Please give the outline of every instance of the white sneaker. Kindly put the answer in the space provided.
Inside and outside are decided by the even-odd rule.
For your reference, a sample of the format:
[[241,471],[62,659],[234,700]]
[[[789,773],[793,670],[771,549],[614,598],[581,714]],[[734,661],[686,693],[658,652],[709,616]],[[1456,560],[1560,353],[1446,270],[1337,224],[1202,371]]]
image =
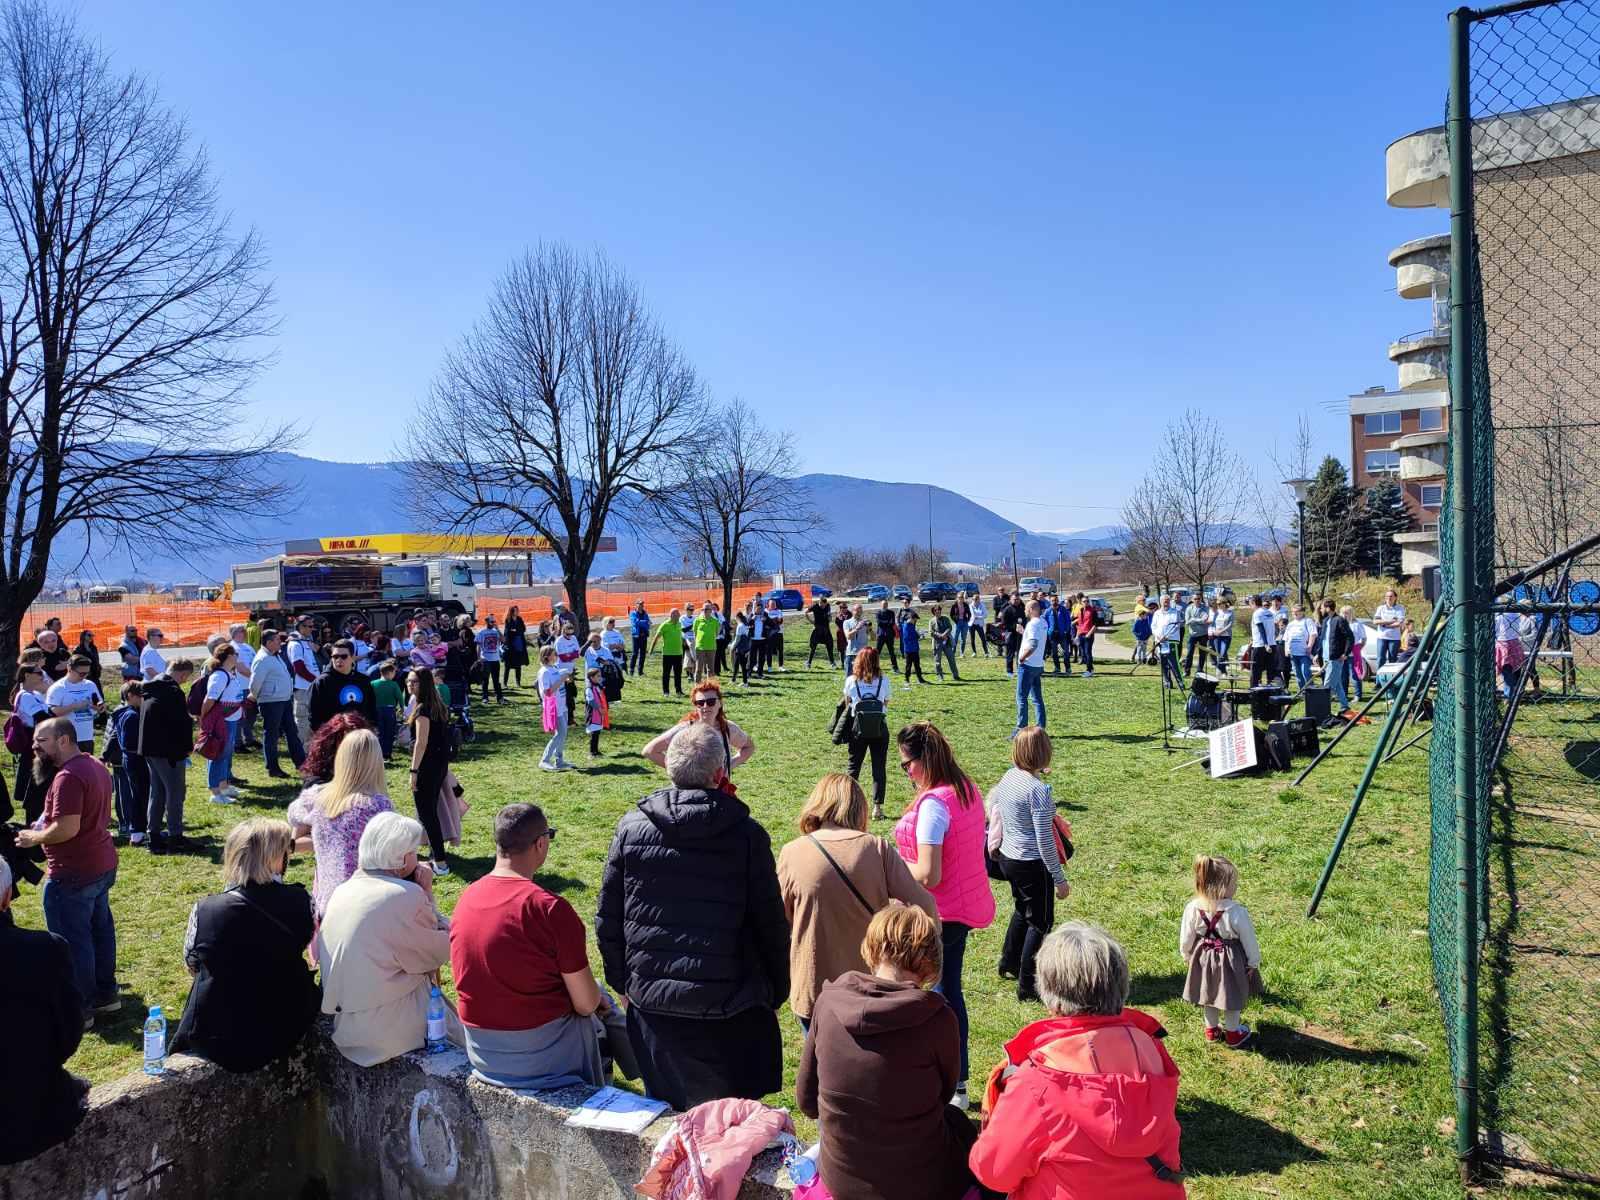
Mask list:
[[1091,679],[1095,677],[1094,671],[1086,671],[1082,673],[1082,678]]
[[210,799],[212,803],[224,805],[231,805],[237,803],[237,797],[226,792],[211,793]]
[[970,1103],[966,1086],[959,1086],[948,1103],[962,1112],[970,1110]]
[[540,769],[547,771],[554,772],[560,769],[558,765],[553,763],[549,763],[541,761],[539,764]]
[[451,875],[449,864],[436,860],[430,860],[432,872],[435,878]]
[[129,842],[130,845],[143,845],[146,841],[146,833],[134,832],[130,835]]
[[234,786],[230,784],[221,789],[222,793],[234,800],[238,799],[240,795],[239,790]]

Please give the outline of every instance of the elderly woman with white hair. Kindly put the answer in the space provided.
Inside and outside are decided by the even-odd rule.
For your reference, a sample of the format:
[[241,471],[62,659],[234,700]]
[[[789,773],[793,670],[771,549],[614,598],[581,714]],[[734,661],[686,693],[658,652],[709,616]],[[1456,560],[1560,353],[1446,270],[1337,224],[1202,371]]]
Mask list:
[[170,1049],[211,1060],[231,1072],[251,1072],[290,1052],[315,1022],[318,1009],[318,989],[303,956],[313,932],[312,901],[302,885],[283,882],[294,840],[290,826],[280,819],[252,818],[230,829],[223,848],[223,892],[199,900],[190,915],[183,954],[194,981]]
[[1131,977],[1123,949],[1104,930],[1072,921],[1047,936],[1036,959],[1036,987],[1052,1017],[1029,1025],[1006,1045],[1007,1061],[993,1073],[984,1105],[985,1126],[968,1160],[980,1184],[1017,1200],[1088,1200],[1111,1196],[1136,1196],[1144,1200],[1177,1200],[1184,1195],[1179,1152],[1180,1128],[1175,1112],[1179,1072],[1160,1040],[1166,1033],[1149,1015],[1125,1007]]
[[[323,978],[322,1012],[335,1016],[333,1040],[345,1057],[362,1066],[375,1065],[425,1045],[429,997],[441,967],[449,961],[449,920],[438,913],[433,894],[433,873],[419,862],[418,850],[427,836],[420,822],[391,811],[378,813],[367,824],[359,841],[357,871],[334,890],[317,932],[316,947]],[[447,1010],[447,1032],[452,1041],[461,1044],[460,1025]]]
[[769,837],[742,802],[722,789],[727,760],[722,731],[707,721],[682,726],[664,751],[670,786],[647,795],[619,822],[604,870],[595,930],[609,988],[628,997],[627,1027],[649,1095],[684,1110],[709,1099],[736,1097],[759,1099],[782,1084],[782,1041],[775,1012],[789,992],[789,929]]

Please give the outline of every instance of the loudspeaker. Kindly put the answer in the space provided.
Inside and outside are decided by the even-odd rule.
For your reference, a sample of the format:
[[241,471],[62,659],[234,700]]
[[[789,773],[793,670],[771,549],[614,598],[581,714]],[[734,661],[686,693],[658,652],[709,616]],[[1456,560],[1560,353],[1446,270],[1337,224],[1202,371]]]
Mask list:
[[1313,718],[1293,718],[1288,723],[1291,755],[1298,757],[1315,757],[1320,749],[1317,720]]
[[1274,770],[1286,771],[1290,769],[1292,756],[1288,723],[1279,721],[1269,724],[1265,736],[1266,763],[1269,769]]
[[1323,687],[1306,687],[1303,693],[1306,707],[1305,712],[1306,718],[1318,722],[1328,719],[1332,714],[1330,689]]

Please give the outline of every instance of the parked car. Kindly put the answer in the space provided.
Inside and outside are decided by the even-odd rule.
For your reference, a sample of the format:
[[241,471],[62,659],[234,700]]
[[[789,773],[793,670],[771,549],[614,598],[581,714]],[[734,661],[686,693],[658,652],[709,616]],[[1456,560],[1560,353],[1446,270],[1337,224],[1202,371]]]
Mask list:
[[1094,611],[1094,618],[1096,626],[1115,626],[1115,621],[1113,607],[1107,600],[1099,597],[1088,597],[1087,602]]
[[1024,577],[1020,580],[1019,588],[1025,594],[1040,591],[1052,595],[1057,592],[1057,583],[1048,577],[1038,576]]
[[834,591],[825,585],[813,583],[809,587],[810,594],[813,599],[823,598],[824,599],[832,597]]
[[1232,601],[1236,599],[1234,591],[1229,585],[1207,585],[1204,590],[1205,599],[1209,603],[1214,603],[1222,599],[1226,599]]
[[974,582],[966,581],[955,585],[955,589],[961,596],[968,597],[977,597],[980,593],[980,589],[978,584]]
[[780,611],[802,611],[805,607],[805,600],[799,589],[790,588],[772,590],[759,597],[764,607],[769,601],[777,601]]
[[923,581],[917,587],[917,597],[921,602],[954,600],[959,594],[955,586],[949,582],[937,581]]
[[892,592],[893,598],[908,602],[914,598],[910,587],[901,583],[893,586]]
[[886,585],[876,584],[869,584],[858,590],[859,595],[869,602],[877,603],[890,597],[890,590]]

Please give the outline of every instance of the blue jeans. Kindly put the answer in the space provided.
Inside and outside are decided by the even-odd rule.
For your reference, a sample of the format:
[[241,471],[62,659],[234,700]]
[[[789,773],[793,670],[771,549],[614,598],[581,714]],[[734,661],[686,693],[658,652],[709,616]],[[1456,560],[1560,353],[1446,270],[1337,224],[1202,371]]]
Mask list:
[[1079,659],[1086,673],[1092,673],[1094,669],[1093,649],[1094,645],[1094,633],[1079,635],[1077,641]]
[[648,649],[648,633],[642,636],[634,635],[629,662],[629,669],[632,674],[640,675],[644,674],[644,667]]
[[1167,686],[1179,689],[1184,688],[1184,679],[1178,660],[1177,642],[1163,641],[1156,646],[1164,682]]
[[1381,667],[1397,659],[1400,643],[1399,639],[1380,638],[1378,643],[1379,649],[1378,661],[1377,665]]
[[231,775],[234,751],[238,735],[239,722],[229,721],[224,723],[224,749],[217,759],[209,761],[207,771],[208,785],[213,791],[226,785]]
[[1310,655],[1290,655],[1295,674],[1300,690],[1304,690],[1309,683],[1312,673],[1312,665]]
[[1028,724],[1028,702],[1031,695],[1037,706],[1038,725],[1043,728],[1046,723],[1046,713],[1042,690],[1043,667],[1032,667],[1019,664],[1017,672],[1016,694],[1017,704],[1017,728],[1021,729]]
[[[939,983],[931,990],[944,996],[956,1016],[960,1040],[960,1066],[959,1083],[964,1086],[969,1076],[968,1043],[969,1022],[962,983],[965,950],[971,926],[947,921],[942,924],[941,939],[943,950],[942,968]],[[1041,668],[1030,668],[1037,673]]]
[[964,656],[968,648],[968,637],[969,621],[956,621],[954,645]]
[[66,941],[72,966],[74,981],[84,1013],[117,996],[115,927],[109,902],[109,891],[115,882],[116,873],[116,868],[81,885],[48,878],[44,885],[41,901],[47,929]]
[[395,707],[391,705],[378,706],[378,720],[377,731],[383,755],[387,760],[393,749],[398,729],[398,715]]
[[1225,667],[1227,662],[1227,655],[1231,642],[1231,637],[1223,636],[1211,637],[1211,644],[1219,666]]
[[1349,667],[1348,660],[1333,660],[1326,663],[1324,668],[1325,684],[1332,692],[1339,705],[1339,712],[1349,708],[1350,704],[1346,686],[1346,680]]
[[541,763],[553,766],[564,763],[564,748],[569,725],[569,721],[564,702],[558,698],[557,726],[550,739],[541,758]]
[[[272,773],[279,771],[278,740],[281,733],[291,760],[296,768],[302,764],[305,754],[293,716],[292,699],[260,703],[259,710],[262,716],[263,731],[262,736],[264,762],[267,772]],[[393,737],[391,732],[390,745]]]

